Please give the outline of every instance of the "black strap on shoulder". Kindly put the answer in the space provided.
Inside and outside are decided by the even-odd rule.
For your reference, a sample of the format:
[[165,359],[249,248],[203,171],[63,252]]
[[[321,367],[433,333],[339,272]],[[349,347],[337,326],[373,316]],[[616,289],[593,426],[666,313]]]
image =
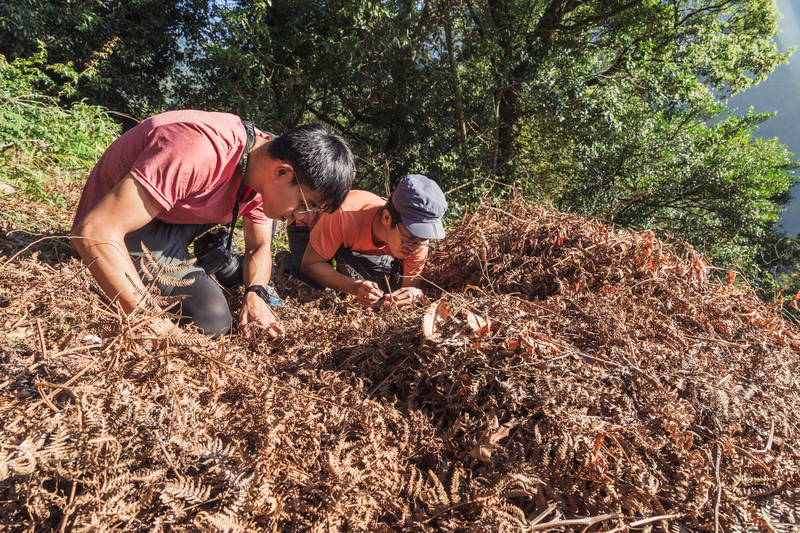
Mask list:
[[241,178],[240,186],[236,198],[232,214],[232,219],[230,223],[229,235],[226,249],[230,254],[235,224],[238,218],[239,204],[242,199],[242,193],[244,188],[243,181],[246,170],[250,152],[255,142],[255,131],[253,122],[245,119],[240,119],[245,129],[247,137],[245,147],[240,159],[239,165]]
[[385,278],[376,277],[368,272],[351,250],[341,244],[335,255],[338,261],[342,261],[349,266],[352,272],[353,276],[364,281],[371,281],[377,283],[381,289],[386,293],[390,293],[401,287],[401,280],[403,272],[402,262],[398,258],[393,258],[391,270],[388,276],[389,285]]
[[376,281],[376,279],[366,271],[361,263],[356,259],[351,250],[342,245],[337,249],[336,255],[337,259],[343,261],[352,268],[363,281]]

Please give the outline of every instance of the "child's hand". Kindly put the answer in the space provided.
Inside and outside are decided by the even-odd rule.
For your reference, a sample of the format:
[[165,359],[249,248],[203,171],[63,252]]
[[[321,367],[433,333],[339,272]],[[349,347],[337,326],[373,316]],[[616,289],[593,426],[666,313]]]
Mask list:
[[357,298],[360,304],[366,307],[372,307],[381,301],[384,297],[384,293],[375,282],[367,281],[359,281],[356,293]]
[[414,287],[405,287],[395,291],[392,293],[388,293],[384,295],[384,299],[399,307],[406,307],[413,306],[417,299],[423,295],[421,289]]

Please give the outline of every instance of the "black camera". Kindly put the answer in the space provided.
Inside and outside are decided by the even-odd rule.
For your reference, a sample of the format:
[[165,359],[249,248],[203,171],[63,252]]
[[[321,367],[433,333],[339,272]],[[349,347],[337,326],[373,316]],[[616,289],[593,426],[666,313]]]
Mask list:
[[228,288],[243,284],[242,263],[239,258],[239,251],[235,242],[231,239],[231,247],[228,251],[229,230],[223,226],[218,226],[197,238],[194,242],[194,251],[197,263],[201,267],[210,275],[214,274],[221,285]]

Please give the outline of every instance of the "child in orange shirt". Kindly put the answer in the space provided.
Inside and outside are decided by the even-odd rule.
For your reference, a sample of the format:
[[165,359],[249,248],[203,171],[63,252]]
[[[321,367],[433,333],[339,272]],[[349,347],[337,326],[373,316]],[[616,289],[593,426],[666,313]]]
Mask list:
[[[442,239],[445,235],[442,219],[448,205],[443,193],[435,182],[422,175],[407,175],[388,200],[366,191],[351,191],[339,209],[332,213],[323,214],[315,221],[310,221],[311,230],[295,226],[288,226],[292,262],[295,266],[301,257],[302,277],[315,284],[355,295],[360,303],[368,308],[384,300],[392,300],[399,306],[411,305],[422,293],[420,275],[425,265],[430,239]],[[303,233],[308,234],[308,245],[303,251]],[[336,270],[329,261],[335,256],[337,261]],[[284,261],[282,267],[287,271],[288,261]]]

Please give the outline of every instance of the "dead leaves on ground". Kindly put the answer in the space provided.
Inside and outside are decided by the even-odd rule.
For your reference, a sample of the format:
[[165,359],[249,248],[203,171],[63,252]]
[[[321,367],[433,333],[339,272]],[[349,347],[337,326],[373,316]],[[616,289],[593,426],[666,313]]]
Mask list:
[[[0,376],[0,416],[9,421],[0,431],[0,497],[5,527],[138,530],[313,531],[322,524],[328,530],[406,531],[567,530],[566,520],[592,516],[601,531],[642,523],[673,531],[712,530],[716,521],[724,531],[746,531],[792,521],[800,460],[796,414],[800,409],[797,329],[779,316],[781,302],[768,306],[730,275],[721,281],[692,247],[650,233],[619,232],[602,223],[512,201],[498,208],[485,204],[433,249],[425,276],[442,289],[433,304],[404,314],[392,307],[367,311],[348,298],[316,294],[283,277],[276,280],[292,306],[279,311],[287,333],[279,339],[230,337],[190,348],[146,341],[122,324],[89,332],[88,325],[113,319],[85,276],[29,257],[17,258],[0,271],[0,344],[4,375]],[[42,349],[35,321],[40,320],[48,356],[32,365],[27,359]],[[241,295],[232,292],[230,302],[235,311]],[[58,413],[39,398],[43,391]]]

